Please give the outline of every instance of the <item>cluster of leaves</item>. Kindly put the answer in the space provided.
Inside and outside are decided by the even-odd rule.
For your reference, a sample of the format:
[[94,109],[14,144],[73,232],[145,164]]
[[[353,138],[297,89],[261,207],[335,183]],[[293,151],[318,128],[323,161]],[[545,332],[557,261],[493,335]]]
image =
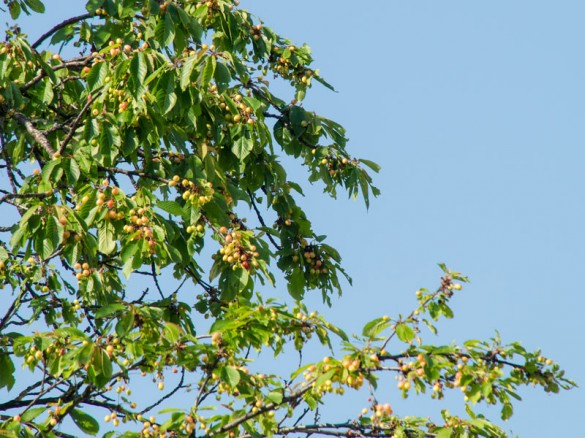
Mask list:
[[[86,14],[63,21],[32,43],[15,25],[0,46],[0,166],[7,176],[0,188],[2,219],[0,246],[0,287],[3,295],[0,316],[0,386],[13,396],[0,404],[0,430],[10,436],[66,436],[67,417],[88,435],[112,425],[106,436],[194,436],[197,428],[206,436],[270,436],[294,433],[348,436],[504,436],[501,430],[469,409],[469,419],[453,417],[445,411],[442,425],[423,418],[395,416],[390,405],[376,402],[376,383],[381,373],[396,372],[401,393],[430,391],[439,400],[446,389],[460,387],[469,405],[480,402],[502,405],[502,418],[510,417],[517,386],[532,383],[554,392],[572,386],[557,365],[517,344],[469,341],[460,347],[425,345],[419,335],[420,321],[435,332],[434,322],[441,316],[452,317],[448,302],[466,279],[447,270],[436,293],[418,292],[419,306],[408,318],[379,318],[365,325],[362,335],[353,339],[302,304],[306,293],[316,289],[330,305],[332,294],[341,292],[340,276],[346,278],[338,252],[317,234],[296,200],[303,190],[287,176],[277,154],[299,158],[308,169],[310,182],[319,182],[332,197],[341,186],[353,198],[361,194],[366,203],[377,192],[365,167],[378,172],[376,163],[348,155],[344,130],[336,123],[303,108],[303,97],[314,81],[330,87],[314,68],[308,46],[296,46],[267,27],[233,1],[89,0]],[[332,339],[340,339],[348,355],[303,365],[281,376],[251,370],[251,350],[282,356],[289,344],[301,352],[313,337],[333,352]],[[355,420],[342,423],[303,423],[306,413],[317,410],[329,393],[341,394],[367,384],[371,387],[371,406]],[[162,395],[149,406],[140,406],[131,393],[138,374],[151,376]],[[162,410],[163,420],[151,415],[160,405],[189,390],[197,394],[191,407]],[[5,2],[14,20],[23,12],[45,12],[41,0],[10,0]],[[284,278],[295,308],[267,297],[279,274]],[[288,102],[272,94],[268,77],[291,84],[292,98]],[[101,425],[86,409],[106,411]],[[40,48],[48,42],[62,52]],[[165,389],[165,380],[175,381],[173,389]],[[80,53],[69,57],[72,46]]]

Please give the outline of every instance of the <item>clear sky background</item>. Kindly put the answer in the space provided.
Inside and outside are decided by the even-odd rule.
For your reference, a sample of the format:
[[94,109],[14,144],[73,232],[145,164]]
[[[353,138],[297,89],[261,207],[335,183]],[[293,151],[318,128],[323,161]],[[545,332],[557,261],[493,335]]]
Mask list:
[[[304,106],[346,126],[352,154],[377,161],[383,168],[375,180],[382,193],[367,212],[362,203],[349,200],[328,201],[317,186],[308,190],[303,203],[318,232],[329,235],[329,242],[340,250],[354,283],[327,313],[331,320],[358,333],[365,322],[379,315],[410,311],[415,302],[414,291],[420,287],[436,288],[440,275],[438,261],[469,276],[472,281],[454,300],[455,319],[440,324],[441,342],[461,342],[470,338],[489,338],[499,330],[505,342],[520,341],[529,349],[539,349],[560,363],[577,383],[585,384],[583,337],[585,333],[584,298],[585,236],[585,59],[583,55],[585,3],[576,0],[550,1],[529,0],[479,2],[422,0],[416,2],[379,0],[360,2],[321,0],[242,0],[242,6],[264,19],[268,26],[299,44],[306,42],[313,48],[316,69],[340,91],[336,94],[316,85]],[[577,436],[584,411],[585,395],[580,388],[553,397],[532,389],[521,392],[525,401],[515,404],[515,415],[503,427],[524,437]],[[388,388],[388,398],[400,415],[430,415],[442,408],[461,410],[461,397],[448,398],[444,403],[418,398],[403,404],[393,386]],[[34,38],[60,19],[82,10],[82,1],[47,0],[50,14],[40,20],[26,21],[22,29]],[[331,399],[331,407],[347,417],[357,412],[343,399]],[[305,177],[302,170],[289,170],[297,179]]]

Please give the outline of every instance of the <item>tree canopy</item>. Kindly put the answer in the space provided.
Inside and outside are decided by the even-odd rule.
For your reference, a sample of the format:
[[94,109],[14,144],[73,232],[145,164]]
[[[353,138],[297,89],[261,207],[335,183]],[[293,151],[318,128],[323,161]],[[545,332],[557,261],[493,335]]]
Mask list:
[[[40,436],[68,437],[79,435],[248,437],[295,436],[426,437],[507,436],[504,430],[475,410],[475,405],[499,405],[502,419],[510,418],[519,387],[533,384],[551,393],[574,386],[556,362],[517,343],[503,345],[498,336],[488,340],[469,340],[460,345],[435,345],[424,340],[436,333],[438,319],[453,317],[450,301],[468,279],[440,264],[443,273],[436,290],[420,289],[409,315],[382,316],[366,323],[359,334],[351,336],[305,305],[304,297],[317,293],[328,306],[351,280],[341,265],[341,256],[298,204],[303,185],[290,179],[280,156],[288,156],[303,164],[310,182],[321,185],[326,195],[337,196],[338,191],[366,202],[378,193],[370,174],[379,171],[377,163],[349,154],[344,127],[304,106],[303,101],[313,84],[333,89],[313,66],[310,48],[282,37],[235,1],[89,0],[86,13],[56,24],[34,42],[17,23],[22,13],[51,13],[40,0],[8,0],[5,7],[15,21],[0,46],[0,231],[0,391],[0,434],[17,437]],[[459,418],[445,409],[441,418],[394,413],[389,387],[376,384],[387,375],[397,376],[397,394],[427,393],[440,400],[448,390],[461,391],[468,415]],[[369,390],[368,405],[352,419],[320,418],[319,407],[330,397],[352,398],[352,390]],[[309,346],[323,350],[322,360],[307,361],[301,353]],[[277,375],[267,363],[270,357],[286,359]],[[146,384],[158,395],[145,402]],[[298,364],[288,359],[297,350]]]

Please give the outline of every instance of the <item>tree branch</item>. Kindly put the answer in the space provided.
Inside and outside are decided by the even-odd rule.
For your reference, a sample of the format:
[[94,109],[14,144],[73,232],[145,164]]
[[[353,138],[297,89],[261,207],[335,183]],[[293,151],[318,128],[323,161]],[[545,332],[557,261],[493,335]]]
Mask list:
[[35,127],[31,121],[24,114],[17,112],[13,112],[12,116],[15,120],[25,127],[27,131],[33,138],[37,144],[38,144],[49,153],[51,158],[55,153],[55,151],[52,147],[49,141],[42,132]]
[[288,404],[293,401],[295,401],[312,388],[312,383],[315,381],[311,381],[306,383],[304,387],[298,390],[292,394],[283,398],[281,403],[269,403],[260,408],[255,412],[251,411],[241,417],[230,422],[211,432],[203,438],[212,437],[223,433],[235,428],[248,420],[264,413],[270,411],[279,406]]
[[[83,67],[87,65],[92,58],[91,56],[83,56],[85,57],[76,58],[69,61],[62,62],[61,64],[50,66],[52,70],[56,71],[64,68],[77,67]],[[37,83],[44,77],[47,75],[45,70],[41,70],[35,77],[28,82],[23,85],[20,89],[21,92],[25,92]]]
[[18,193],[9,193],[5,195],[0,198],[0,204],[5,202],[6,200],[15,199],[43,199],[53,195],[53,191],[49,191],[45,193],[26,193],[22,194]]
[[167,179],[150,174],[141,171],[131,170],[127,170],[119,168],[113,167],[98,166],[98,169],[104,171],[122,174],[128,176],[138,176],[144,178],[146,178],[165,183],[169,183]]
[[42,35],[32,44],[32,48],[36,49],[41,43],[54,33],[66,26],[89,18],[93,17],[93,14],[87,13],[82,15],[70,18],[56,25],[48,31]]

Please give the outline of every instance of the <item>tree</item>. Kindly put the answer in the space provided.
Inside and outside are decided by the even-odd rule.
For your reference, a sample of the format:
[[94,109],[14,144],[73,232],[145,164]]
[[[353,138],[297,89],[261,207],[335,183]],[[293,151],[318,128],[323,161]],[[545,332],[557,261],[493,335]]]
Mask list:
[[[378,318],[365,324],[360,335],[352,337],[305,306],[305,294],[319,293],[328,305],[348,279],[337,251],[318,234],[297,202],[302,186],[290,180],[277,154],[285,154],[302,161],[309,173],[309,181],[322,184],[326,193],[335,197],[339,188],[366,201],[377,192],[367,171],[379,171],[377,164],[350,156],[342,126],[305,108],[301,102],[314,82],[332,88],[311,65],[311,49],[288,42],[233,1],[89,0],[86,13],[57,24],[32,44],[16,25],[7,30],[7,40],[0,44],[0,165],[5,173],[0,190],[2,221],[0,247],[0,388],[10,396],[0,403],[0,428],[5,436],[70,436],[106,432],[106,436],[370,436],[505,436],[505,432],[473,409],[476,404],[499,404],[502,418],[511,417],[517,388],[531,383],[553,393],[574,386],[555,362],[518,344],[502,345],[498,336],[487,341],[471,340],[461,345],[432,345],[421,338],[443,317],[453,317],[449,302],[467,278],[445,267],[436,291],[418,290],[417,303],[410,315]],[[376,389],[380,377],[395,373],[402,396],[428,391],[438,400],[451,389],[463,392],[468,416],[462,419],[444,410],[442,419],[394,416],[385,388]],[[315,411],[328,399],[364,387],[370,391],[370,405],[353,420],[320,421]],[[266,354],[287,358],[291,349],[299,351],[300,363],[276,375],[266,371]],[[41,0],[9,0],[6,5],[15,20],[23,13],[46,12]],[[160,395],[148,403],[130,392],[139,388],[140,374],[151,377]],[[295,93],[291,103],[275,95],[269,80],[282,82]],[[322,347],[324,359],[308,362],[301,353],[309,348]],[[290,299],[279,293],[285,283]],[[189,406],[181,397],[190,390]]]

